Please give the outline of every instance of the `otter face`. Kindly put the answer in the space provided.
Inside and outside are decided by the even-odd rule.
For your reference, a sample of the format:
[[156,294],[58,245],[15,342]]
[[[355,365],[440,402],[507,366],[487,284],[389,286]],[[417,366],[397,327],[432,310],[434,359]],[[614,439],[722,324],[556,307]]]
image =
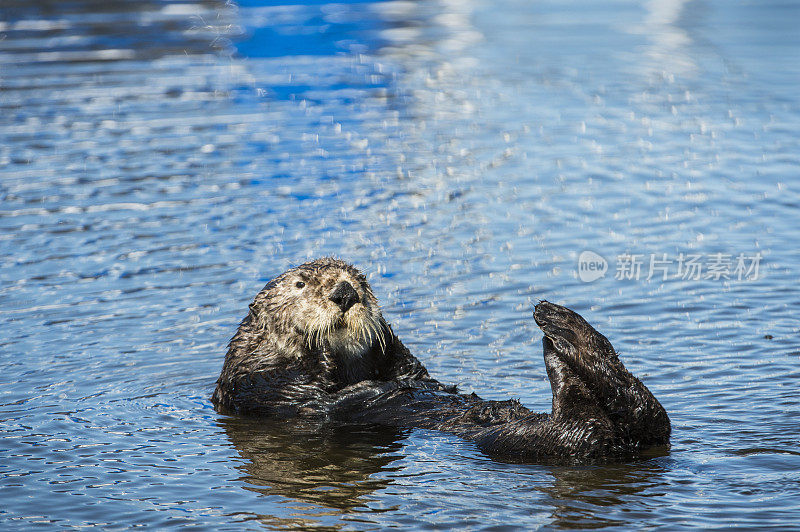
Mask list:
[[[263,291],[263,312],[284,330],[292,330],[301,336],[306,346],[311,349],[328,345],[334,354],[345,356],[359,356],[371,348],[376,340],[383,344],[380,309],[365,276],[352,266],[340,260],[325,258],[309,262],[289,270],[269,283]],[[257,296],[255,306],[260,301]]]

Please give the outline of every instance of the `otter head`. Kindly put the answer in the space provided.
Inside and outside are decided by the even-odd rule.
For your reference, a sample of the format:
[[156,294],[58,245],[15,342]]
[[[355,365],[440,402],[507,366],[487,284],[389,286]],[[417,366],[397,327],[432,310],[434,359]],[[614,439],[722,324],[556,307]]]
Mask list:
[[376,341],[384,344],[380,309],[365,276],[354,267],[340,260],[329,258],[321,258],[291,269],[269,282],[256,298],[250,310],[264,326],[265,332],[281,337],[298,339],[293,347],[313,349],[324,347],[339,356],[360,356],[370,349]]

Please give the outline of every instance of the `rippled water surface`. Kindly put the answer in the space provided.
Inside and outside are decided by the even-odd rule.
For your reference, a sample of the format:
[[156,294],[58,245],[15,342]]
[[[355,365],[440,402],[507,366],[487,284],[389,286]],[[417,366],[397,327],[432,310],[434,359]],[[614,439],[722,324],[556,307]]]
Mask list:
[[[409,529],[795,527],[800,520],[800,266],[800,5],[787,1],[552,2],[457,0],[346,3],[214,2],[4,0],[0,8],[0,528],[26,530],[38,525],[126,527],[190,525],[205,528]],[[630,369],[642,378],[669,411],[674,426],[670,453],[623,464],[577,467],[494,462],[455,436],[423,431],[315,429],[219,416],[208,402],[229,339],[262,284],[288,267],[324,254],[337,254],[365,269],[394,329],[436,377],[492,399],[515,397],[534,409],[548,411],[551,400],[531,305],[543,298],[575,308],[609,337]],[[608,263],[605,276],[588,283],[579,276],[578,257],[588,249]],[[677,272],[681,257],[695,256],[702,272]],[[625,253],[639,257],[642,271],[626,270]],[[739,256],[753,271],[736,271]]]

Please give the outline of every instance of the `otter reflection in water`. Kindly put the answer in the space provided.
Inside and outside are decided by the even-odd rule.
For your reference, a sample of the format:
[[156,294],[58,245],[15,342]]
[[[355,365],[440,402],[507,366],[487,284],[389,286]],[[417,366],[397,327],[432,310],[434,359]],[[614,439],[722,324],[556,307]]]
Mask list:
[[388,487],[391,481],[378,473],[390,473],[398,467],[391,464],[400,457],[405,436],[399,428],[375,425],[360,426],[329,424],[321,426],[317,423],[298,419],[274,420],[268,424],[257,418],[239,416],[219,419],[219,423],[243,460],[237,467],[244,474],[240,479],[248,484],[248,489],[267,495],[277,495],[323,508],[345,511],[366,504],[365,496]]
[[231,341],[212,401],[220,412],[288,418],[295,417],[330,423],[377,424],[398,427],[417,427],[451,432],[474,441],[485,453],[510,460],[531,461],[550,459],[584,460],[628,457],[650,447],[668,445],[670,432],[669,416],[649,390],[622,365],[609,341],[572,310],[544,301],[535,306],[534,319],[543,332],[544,361],[552,389],[552,414],[533,413],[516,401],[486,401],[474,394],[466,395],[436,381],[395,335],[383,317],[367,280],[356,268],[340,260],[325,257],[293,268],[269,282],[257,296]]

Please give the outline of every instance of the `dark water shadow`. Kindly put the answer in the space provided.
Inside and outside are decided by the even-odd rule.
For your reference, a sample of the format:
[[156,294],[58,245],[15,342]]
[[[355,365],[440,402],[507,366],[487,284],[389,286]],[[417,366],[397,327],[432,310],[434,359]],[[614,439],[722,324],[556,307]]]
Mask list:
[[[642,514],[646,514],[660,504],[659,500],[669,492],[669,459],[659,458],[650,458],[629,462],[581,467],[551,467],[548,471],[551,481],[538,487],[552,506],[550,527],[562,529],[593,529],[609,527],[622,527],[629,523],[625,509],[635,505]],[[617,517],[614,506],[620,510]],[[659,454],[664,455],[663,449]]]
[[[263,515],[255,512],[247,517],[266,525],[319,530],[328,517],[352,516],[375,500],[370,495],[391,486],[391,475],[404,467],[391,465],[406,455],[403,450],[407,432],[377,425],[353,426],[321,426],[296,420],[281,421],[230,417],[218,421],[243,460],[237,468],[243,475],[238,479],[246,484],[243,488],[268,497],[280,497],[288,501],[288,507],[294,509],[292,515]],[[498,471],[510,468],[528,469],[529,481],[516,487],[527,492],[539,492],[538,506],[549,512],[549,527],[590,529],[625,525],[624,509],[637,499],[640,512],[647,513],[668,491],[669,460],[666,449],[659,449],[632,462],[576,466],[551,464],[527,465],[496,462]],[[494,500],[514,495],[498,484],[485,495]],[[486,468],[486,461],[480,459],[475,470]],[[620,514],[617,520],[615,507],[619,507]]]
[[238,468],[244,475],[239,479],[247,483],[247,489],[269,496],[279,496],[324,508],[346,511],[366,505],[368,495],[389,485],[390,481],[385,478],[375,477],[376,473],[393,470],[389,464],[402,457],[400,452],[405,435],[397,429],[373,425],[355,426],[320,426],[296,420],[281,421],[230,417],[218,421],[244,461]]

